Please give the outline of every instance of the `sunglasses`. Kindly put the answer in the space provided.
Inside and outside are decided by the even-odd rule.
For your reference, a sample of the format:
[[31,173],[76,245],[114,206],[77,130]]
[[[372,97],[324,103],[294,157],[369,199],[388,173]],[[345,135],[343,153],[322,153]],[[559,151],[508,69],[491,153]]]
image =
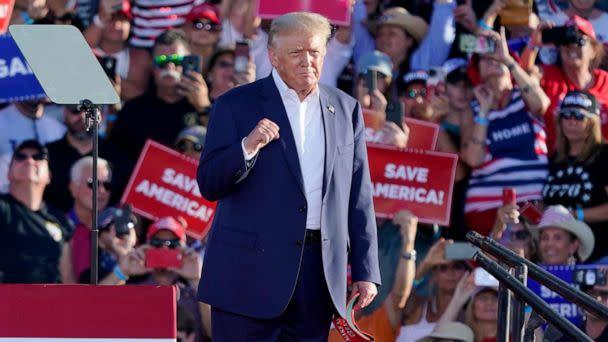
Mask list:
[[527,230],[520,230],[512,232],[512,237],[517,240],[523,241],[528,239],[531,237],[531,233]]
[[590,38],[585,36],[581,36],[574,39],[574,41],[569,41],[567,40],[561,43],[560,43],[556,45],[562,46],[566,46],[572,44],[577,45],[575,46],[582,47],[586,45],[586,44],[590,42]]
[[182,140],[177,143],[177,147],[178,151],[183,152],[181,153],[188,151],[188,150],[197,152],[201,152],[203,147],[200,143],[195,143],[191,141],[183,140]]
[[169,240],[165,240],[154,238],[152,239],[151,239],[149,243],[152,247],[157,248],[168,247],[166,248],[173,249],[181,247],[181,241],[178,239]]
[[160,68],[164,68],[170,63],[172,63],[177,66],[182,65],[183,60],[185,56],[174,54],[170,55],[160,55],[154,56],[154,65]]
[[[101,182],[103,181],[98,180],[98,187],[103,187],[106,191],[110,191],[111,189],[111,182],[109,181]],[[87,185],[91,190],[93,187],[93,180],[92,178],[88,178],[87,181]]]
[[421,97],[426,97],[427,93],[426,89],[422,88],[424,89],[414,90],[412,90],[405,92],[405,97],[412,99],[413,99],[420,96]]
[[580,111],[576,110],[563,110],[559,112],[559,114],[560,118],[569,120],[570,119],[576,119],[576,121],[584,121],[587,116],[586,114]]
[[451,264],[443,264],[435,266],[434,269],[439,271],[440,272],[446,272],[449,268],[449,270],[458,271],[465,271],[467,268],[464,264],[460,263],[455,263]]
[[35,161],[41,161],[47,159],[47,156],[43,153],[40,152],[30,155],[20,152],[16,152],[12,158],[16,161],[24,161],[29,158],[31,158]]
[[222,30],[222,26],[217,24],[208,23],[208,22],[197,21],[193,21],[192,24],[194,29],[197,30],[202,30],[210,32],[218,32]]

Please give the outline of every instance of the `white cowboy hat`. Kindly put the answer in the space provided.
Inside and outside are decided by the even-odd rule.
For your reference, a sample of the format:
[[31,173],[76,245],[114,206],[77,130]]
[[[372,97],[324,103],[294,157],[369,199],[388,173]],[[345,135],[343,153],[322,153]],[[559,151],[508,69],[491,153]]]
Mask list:
[[594,235],[591,229],[586,223],[579,221],[572,216],[568,210],[568,209],[561,205],[553,205],[546,208],[538,225],[530,227],[532,231],[539,231],[546,228],[560,228],[575,235],[579,241],[579,245],[577,253],[581,261],[584,261],[588,259],[594,249],[595,241]]

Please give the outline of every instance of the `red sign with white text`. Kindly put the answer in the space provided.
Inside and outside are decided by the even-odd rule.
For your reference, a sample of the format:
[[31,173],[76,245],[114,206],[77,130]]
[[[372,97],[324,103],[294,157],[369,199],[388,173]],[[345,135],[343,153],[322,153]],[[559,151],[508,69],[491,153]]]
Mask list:
[[264,19],[272,19],[281,15],[291,12],[301,11],[318,13],[326,17],[333,25],[350,26],[350,0],[263,0],[257,0],[257,14]]
[[405,118],[404,123],[409,127],[409,136],[407,146],[409,148],[427,150],[435,150],[437,140],[439,131],[439,125],[431,122],[410,118]]
[[0,34],[4,34],[7,30],[11,17],[15,1],[16,0],[0,0]]
[[375,212],[377,217],[391,218],[400,210],[405,209],[410,211],[417,216],[420,222],[441,224],[445,226],[449,225],[452,195],[458,156],[454,154],[431,151],[415,152],[411,150],[402,150],[368,145],[368,154],[373,191]]
[[383,135],[381,130],[384,124],[386,117],[385,113],[369,109],[363,109],[363,115],[365,131],[365,139],[367,143],[376,143],[381,144],[382,142]]
[[148,139],[144,147],[122,198],[121,202],[131,204],[135,212],[153,220],[162,217],[169,216],[176,217],[181,216],[188,222],[187,234],[198,239],[203,238],[210,227],[216,206],[216,202],[211,202],[202,197],[199,191],[196,176],[198,161],[183,155],[178,152]]

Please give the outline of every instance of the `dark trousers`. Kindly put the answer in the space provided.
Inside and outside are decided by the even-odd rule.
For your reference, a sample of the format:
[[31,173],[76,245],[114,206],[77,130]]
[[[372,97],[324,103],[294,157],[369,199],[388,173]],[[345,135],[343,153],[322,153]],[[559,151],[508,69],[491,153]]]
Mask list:
[[332,315],[335,310],[328,291],[323,273],[321,242],[313,242],[304,246],[302,262],[298,277],[295,291],[287,308],[280,316],[272,319],[256,319],[213,308],[211,314],[213,341],[223,342],[260,341],[327,341]]

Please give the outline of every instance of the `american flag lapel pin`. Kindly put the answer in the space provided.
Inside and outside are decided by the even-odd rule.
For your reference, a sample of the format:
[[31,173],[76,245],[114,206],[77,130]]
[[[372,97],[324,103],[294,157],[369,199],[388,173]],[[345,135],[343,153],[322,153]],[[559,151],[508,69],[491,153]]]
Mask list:
[[332,105],[328,105],[327,109],[333,114],[335,114],[335,107]]

